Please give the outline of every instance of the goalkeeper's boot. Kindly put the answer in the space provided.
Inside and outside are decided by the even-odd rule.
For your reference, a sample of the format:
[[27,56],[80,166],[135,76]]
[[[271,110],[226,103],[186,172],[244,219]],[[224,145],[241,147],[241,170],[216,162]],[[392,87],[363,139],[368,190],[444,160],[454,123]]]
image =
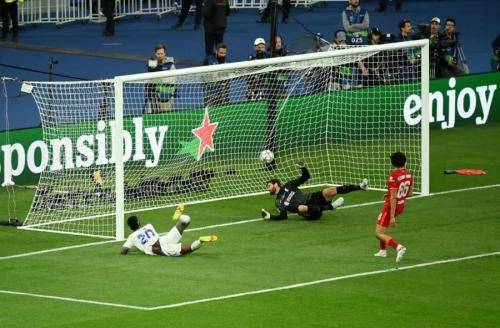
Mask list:
[[344,201],[344,198],[343,197],[339,197],[339,198],[335,200],[332,204],[333,209],[331,210],[334,210],[343,205]]
[[218,237],[214,235],[210,235],[208,236],[200,236],[199,239],[201,242],[214,242],[218,240]]
[[375,253],[374,256],[377,257],[383,257],[383,258],[387,257],[387,251],[385,250],[379,250],[379,252]]
[[365,177],[359,185],[360,189],[365,190],[369,189],[368,188],[368,179],[366,178]]
[[397,248],[397,253],[396,262],[400,262],[403,258],[404,255],[406,251],[406,247],[400,244]]
[[174,221],[177,221],[184,212],[184,204],[179,204],[176,209],[172,217],[173,222]]

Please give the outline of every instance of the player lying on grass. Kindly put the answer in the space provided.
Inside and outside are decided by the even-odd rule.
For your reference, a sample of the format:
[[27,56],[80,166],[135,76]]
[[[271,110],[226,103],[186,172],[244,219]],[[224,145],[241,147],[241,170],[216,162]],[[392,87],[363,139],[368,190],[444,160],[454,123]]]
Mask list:
[[376,238],[379,239],[380,251],[373,255],[380,257],[387,257],[386,245],[388,244],[392,247],[397,250],[396,262],[401,261],[406,251],[405,247],[394,240],[388,233],[388,227],[396,227],[396,217],[403,213],[406,198],[412,196],[413,190],[413,178],[411,172],[405,169],[406,158],[404,154],[400,152],[395,152],[390,157],[391,162],[395,169],[389,173],[387,184],[388,191],[384,198],[385,199],[382,211],[379,215],[376,225],[375,234]]
[[321,218],[323,210],[333,210],[341,206],[345,200],[341,197],[332,202],[336,194],[344,194],[358,190],[366,190],[368,186],[368,179],[365,178],[359,185],[345,185],[337,187],[329,187],[317,192],[309,193],[303,193],[298,187],[307,181],[310,177],[310,173],[302,161],[298,164],[301,170],[302,175],[296,179],[290,181],[283,185],[279,179],[272,179],[268,181],[266,187],[271,195],[276,195],[275,205],[279,212],[278,216],[271,214],[265,209],[260,210],[264,219],[279,220],[283,220],[287,219],[287,212],[296,213],[308,220],[316,220]]
[[152,224],[141,225],[138,218],[134,216],[129,217],[127,221],[128,225],[133,232],[129,236],[123,245],[121,250],[121,254],[128,254],[129,250],[134,247],[148,255],[179,256],[190,253],[200,248],[204,242],[209,242],[218,240],[216,236],[202,236],[197,240],[190,244],[184,244],[180,243],[182,234],[189,224],[191,220],[189,216],[183,214],[184,209],[184,205],[179,205],[176,210],[173,216],[173,220],[178,222],[165,236],[160,236],[156,231]]

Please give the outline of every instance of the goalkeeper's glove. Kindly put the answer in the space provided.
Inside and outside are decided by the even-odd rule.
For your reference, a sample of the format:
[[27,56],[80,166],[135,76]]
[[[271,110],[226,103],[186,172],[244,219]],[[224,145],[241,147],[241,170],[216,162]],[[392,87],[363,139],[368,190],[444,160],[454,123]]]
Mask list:
[[300,160],[297,164],[299,168],[304,168],[305,166],[305,162],[302,160]]
[[271,216],[269,212],[264,209],[261,209],[261,214],[263,219],[270,219]]

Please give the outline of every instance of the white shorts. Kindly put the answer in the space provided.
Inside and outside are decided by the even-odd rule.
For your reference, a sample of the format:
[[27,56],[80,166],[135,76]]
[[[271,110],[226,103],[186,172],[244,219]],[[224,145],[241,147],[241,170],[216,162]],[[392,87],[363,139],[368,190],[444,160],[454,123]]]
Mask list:
[[168,256],[181,256],[181,245],[180,241],[182,236],[175,226],[167,234],[159,238],[160,246],[163,253]]

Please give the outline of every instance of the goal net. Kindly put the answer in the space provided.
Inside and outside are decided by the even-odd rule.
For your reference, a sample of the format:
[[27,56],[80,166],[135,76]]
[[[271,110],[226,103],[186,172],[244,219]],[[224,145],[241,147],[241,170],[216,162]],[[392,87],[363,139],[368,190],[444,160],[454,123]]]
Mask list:
[[[312,54],[118,77],[112,80],[81,82],[27,82],[23,88],[33,95],[40,112],[44,138],[34,150],[41,154],[33,165],[39,168],[41,176],[24,228],[123,239],[123,214],[172,206],[181,203],[196,203],[258,194],[265,191],[265,181],[276,176],[284,181],[298,176],[297,161],[304,160],[313,175],[306,186],[316,186],[357,183],[367,176],[373,189],[384,189],[390,167],[389,154],[399,150],[408,156],[407,166],[414,174],[416,192],[428,193],[428,61],[426,41],[413,41],[398,44],[346,49],[336,49]],[[274,153],[274,161],[264,163],[259,156],[264,149]]]

